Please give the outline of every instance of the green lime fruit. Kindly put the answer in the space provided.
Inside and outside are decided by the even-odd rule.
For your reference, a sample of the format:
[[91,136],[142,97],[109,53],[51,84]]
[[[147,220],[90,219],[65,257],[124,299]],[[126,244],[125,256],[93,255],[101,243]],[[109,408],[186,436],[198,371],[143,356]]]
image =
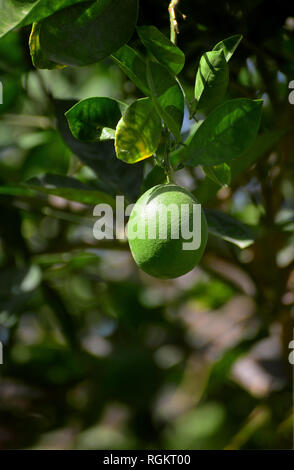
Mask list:
[[[156,186],[148,190],[141,196],[132,209],[128,225],[128,238],[131,251],[136,264],[145,272],[152,276],[163,279],[174,278],[181,276],[193,269],[201,259],[207,242],[207,224],[205,216],[195,197],[186,189],[175,184],[170,183]],[[198,230],[198,240],[201,233],[201,242],[190,244],[195,239]],[[187,250],[187,242],[189,247]]]

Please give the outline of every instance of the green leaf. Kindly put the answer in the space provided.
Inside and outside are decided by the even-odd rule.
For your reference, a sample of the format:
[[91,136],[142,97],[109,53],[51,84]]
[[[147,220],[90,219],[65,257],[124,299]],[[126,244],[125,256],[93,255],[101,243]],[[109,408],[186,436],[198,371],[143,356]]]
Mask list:
[[39,21],[51,15],[59,10],[77,3],[86,2],[86,0],[0,0],[0,8],[1,12],[0,23],[0,37],[8,32],[15,27],[19,27]]
[[240,339],[235,346],[229,348],[223,351],[210,370],[210,375],[207,382],[205,393],[209,394],[214,393],[225,380],[231,376],[230,374],[232,369],[233,364],[239,359],[237,358],[243,357],[262,340],[268,337],[268,331],[266,327],[262,324],[257,328],[253,334],[247,337],[245,336]]
[[200,164],[207,165],[216,165],[229,162],[237,158],[251,145],[257,134],[260,122],[262,102],[261,100],[252,100],[243,98],[228,101],[220,105],[213,111],[209,115],[196,131],[189,142],[184,152],[185,163],[190,166],[195,166]]
[[34,146],[28,153],[22,167],[21,172],[24,180],[28,179],[47,172],[53,169],[55,173],[63,175],[66,174],[69,168],[71,153],[62,140],[58,132],[51,130],[53,131],[47,131],[44,137],[44,144]]
[[144,98],[136,101],[129,106],[123,115],[117,126],[115,138],[116,157],[128,163],[134,163],[149,157],[155,152],[159,144],[161,133],[161,121],[150,98]]
[[231,165],[232,178],[235,178],[251,165],[259,158],[271,150],[271,149],[280,139],[284,135],[291,130],[293,133],[293,127],[291,128],[286,128],[277,130],[273,130],[257,136],[256,140],[254,141],[252,146],[244,153],[240,159],[232,161],[230,167]]
[[141,40],[144,45],[153,55],[158,61],[166,66],[172,73],[177,75],[182,69],[184,65],[185,60],[185,56],[183,52],[176,46],[163,34],[154,26],[141,26],[137,28],[138,34]]
[[29,45],[32,62],[35,68],[42,69],[54,69],[63,68],[64,66],[51,61],[46,58],[43,51],[40,46],[40,40],[39,36],[41,23],[34,23],[32,27],[31,33],[29,39]]
[[152,97],[158,113],[164,121],[169,129],[174,135],[179,142],[181,140],[180,133],[183,119],[184,107],[184,97],[179,85],[175,79],[165,67],[157,63],[148,61],[148,69],[146,62],[137,51],[126,45],[125,45],[111,57],[120,65],[120,67],[135,84],[139,88],[148,96]]
[[129,201],[136,200],[140,192],[143,170],[143,164],[131,166],[117,159],[115,153],[114,140],[105,140],[98,142],[83,142],[75,139],[70,130],[64,113],[71,108],[76,102],[72,100],[54,100],[58,128],[66,144],[77,157],[85,164],[92,168],[96,174],[99,182],[99,186],[108,192],[114,195],[119,194],[125,195]]
[[155,165],[152,169],[148,174],[144,180],[142,187],[142,192],[146,191],[150,188],[159,184],[163,184],[166,179],[166,175],[165,171],[162,167]]
[[95,205],[99,203],[105,203],[110,204],[113,208],[115,205],[115,199],[110,195],[86,185],[82,183],[78,180],[70,177],[51,174],[47,174],[39,178],[34,178],[26,183],[25,187],[31,190],[36,190],[47,194],[61,197],[69,200],[91,205]]
[[231,178],[231,170],[229,166],[225,163],[222,164],[213,166],[202,166],[203,170],[208,177],[217,184],[221,186],[227,186],[230,184]]
[[150,93],[147,81],[147,76],[146,63],[144,59],[136,50],[126,44],[117,51],[111,56],[114,61],[118,64],[121,69],[133,82],[145,95],[149,96]]
[[0,68],[1,72],[8,73],[12,75],[18,75],[24,72],[28,72],[31,68],[29,61],[27,59],[27,53],[26,48],[23,47],[23,40],[22,36],[21,31],[12,31],[0,39]]
[[[79,351],[80,347],[78,334],[77,333],[77,329],[76,318],[68,310],[66,305],[57,289],[51,287],[50,283],[43,279],[42,286],[42,292],[44,301],[52,310],[60,326],[60,328],[66,340],[74,352]],[[37,356],[42,356],[39,350]]]
[[22,103],[21,97],[22,97],[23,90],[21,82],[21,76],[14,76],[9,74],[1,75],[1,80],[3,92],[3,102],[0,106],[0,116],[5,113],[12,110],[16,112],[18,111]]
[[115,138],[108,129],[116,129],[117,124],[122,115],[122,111],[126,108],[125,104],[114,99],[103,97],[95,97],[82,100],[76,104],[69,110],[65,114],[69,124],[70,129],[74,137],[82,141],[95,142],[109,138]]
[[170,153],[170,162],[172,166],[175,171],[181,168],[183,168],[183,163],[184,155],[186,150],[186,146],[188,145],[197,129],[201,126],[202,122],[203,121],[196,121],[198,122],[193,123],[188,131],[185,135],[186,136],[185,145],[178,146],[175,150]]
[[[236,179],[239,175],[253,164],[256,160],[260,158],[272,149],[272,148],[280,139],[284,135],[289,131],[289,127],[288,129],[277,130],[273,130],[257,136],[250,148],[243,153],[241,157],[231,162],[230,167],[232,180]],[[197,199],[202,203],[206,202],[214,196],[219,189],[219,185],[206,177],[199,185],[194,193]]]
[[181,89],[175,79],[166,68],[158,63],[148,61],[147,66],[147,75],[151,96],[155,107],[158,113],[168,128],[172,133],[177,141],[181,142],[181,130],[184,113],[184,97]]
[[34,190],[29,188],[22,185],[16,185],[18,186],[12,185],[7,185],[3,186],[0,186],[0,195],[10,196],[31,197],[36,197],[38,193]]
[[[1,285],[0,294],[1,328],[9,325],[9,320],[11,320],[13,316],[17,317],[23,313],[23,309],[26,308],[27,303],[40,284],[42,277],[42,273],[39,267],[34,264],[24,264],[20,267],[16,267],[11,265],[1,267]],[[19,247],[14,241],[14,249],[18,252]]]
[[19,197],[40,198],[40,193],[44,193],[47,195],[52,195],[61,197],[68,200],[90,205],[95,205],[99,203],[105,203],[109,204],[113,207],[115,207],[115,201],[113,197],[108,194],[84,184],[74,178],[47,173],[41,177],[35,177],[25,183],[21,183],[17,185],[0,186],[0,195]]
[[236,49],[240,43],[243,37],[242,35],[234,35],[221,41],[214,46],[212,50],[217,51],[222,50],[224,53],[226,61],[228,62],[232,56]]
[[99,0],[101,1],[83,3],[72,6],[56,13],[42,22],[40,30],[40,44],[46,57],[52,61],[62,64],[77,66],[87,65],[100,61],[116,51],[125,43],[130,39],[136,25],[138,8],[138,0]]
[[210,233],[219,237],[234,244],[240,248],[243,249],[251,245],[254,241],[254,237],[249,227],[233,217],[223,212],[217,210],[209,209],[205,209],[205,214],[207,221],[209,233]]
[[202,55],[196,75],[195,88],[195,97],[196,101],[193,107],[193,115],[196,111],[201,111],[207,113],[214,107],[222,101],[227,89],[229,78],[229,70],[223,51],[209,51]]

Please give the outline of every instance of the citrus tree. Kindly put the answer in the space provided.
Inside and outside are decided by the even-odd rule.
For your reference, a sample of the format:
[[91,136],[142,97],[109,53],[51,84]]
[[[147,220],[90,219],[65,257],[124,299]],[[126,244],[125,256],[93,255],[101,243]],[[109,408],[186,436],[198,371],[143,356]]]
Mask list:
[[[71,418],[77,421],[81,448],[90,448],[92,427],[95,447],[111,446],[102,418],[108,406],[125,406],[122,430],[111,429],[110,439],[116,447],[165,446],[237,448],[248,445],[259,448],[265,445],[287,447],[290,437],[291,401],[288,347],[292,336],[293,276],[293,164],[293,108],[288,100],[294,53],[293,25],[283,10],[270,34],[263,25],[264,38],[258,37],[258,28],[250,30],[251,18],[262,14],[257,2],[236,9],[229,1],[229,13],[218,11],[217,2],[212,2],[213,15],[209,18],[201,1],[196,12],[187,2],[140,2],[136,0],[48,0],[22,1],[0,1],[0,64],[4,103],[0,104],[1,182],[1,331],[5,354],[4,375],[42,391],[40,401],[28,398],[28,409],[40,408],[46,419],[39,425],[24,411],[20,423],[30,423],[31,432],[25,436],[17,420],[8,424],[13,407],[3,411],[5,426],[16,433],[2,447],[33,445],[42,433],[65,426]],[[135,261],[146,272],[158,278],[175,278],[201,265],[180,281],[157,281],[144,276],[129,258],[129,249],[124,240],[95,240],[92,235],[94,205],[107,204],[114,209],[118,194],[141,209],[154,188],[169,188],[168,196],[157,197],[176,204],[183,200],[202,205],[202,245],[193,253],[183,252],[173,240],[163,252],[162,243],[130,242]],[[236,319],[245,297],[252,302],[246,311],[246,323],[236,337],[216,347],[218,340],[204,332],[199,338],[189,316],[192,300],[209,311],[223,309],[236,299]],[[276,388],[269,385],[258,392],[254,376],[249,382],[233,367],[265,339],[279,343],[278,371],[259,372],[280,383]],[[170,389],[175,390],[175,402],[167,412],[160,413],[156,400]],[[197,388],[188,393],[194,374],[194,361],[204,364],[196,370]],[[212,429],[201,434],[200,420],[212,422]],[[50,389],[56,396],[56,403],[50,403],[47,421],[46,408]],[[177,409],[177,391],[189,397]],[[226,403],[226,397],[236,396],[236,403]],[[169,298],[167,282],[176,293]],[[230,424],[226,426],[224,416],[226,406]],[[243,411],[236,412],[237,403],[244,403]],[[278,424],[282,429],[277,437],[273,430]],[[218,31],[218,13],[224,22]],[[150,4],[157,14],[150,19]],[[207,403],[200,402],[206,393]],[[261,439],[255,436],[260,427]]]

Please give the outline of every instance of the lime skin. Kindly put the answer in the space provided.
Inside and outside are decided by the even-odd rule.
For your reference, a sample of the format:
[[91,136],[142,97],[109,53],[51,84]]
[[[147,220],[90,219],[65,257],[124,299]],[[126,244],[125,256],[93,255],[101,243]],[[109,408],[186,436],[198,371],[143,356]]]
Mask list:
[[[200,247],[196,249],[183,249],[183,243],[191,241],[184,239],[182,235],[181,224],[187,224],[190,231],[197,229],[193,223],[193,207],[198,203],[196,199],[188,190],[173,183],[158,185],[146,191],[139,199],[134,206],[129,219],[128,228],[129,245],[133,257],[138,267],[148,274],[154,277],[164,279],[176,278],[185,274],[194,268],[199,262],[205,249],[207,241],[207,224],[205,216],[201,208],[201,240]],[[166,220],[166,235],[163,239],[160,235],[159,220]],[[166,218],[166,208],[172,205],[176,206],[179,210],[169,212]],[[175,227],[179,229],[179,239],[174,238]],[[181,212],[182,204],[186,206],[186,212]],[[140,237],[133,236],[140,231]],[[150,233],[153,233],[153,238],[150,238]]]

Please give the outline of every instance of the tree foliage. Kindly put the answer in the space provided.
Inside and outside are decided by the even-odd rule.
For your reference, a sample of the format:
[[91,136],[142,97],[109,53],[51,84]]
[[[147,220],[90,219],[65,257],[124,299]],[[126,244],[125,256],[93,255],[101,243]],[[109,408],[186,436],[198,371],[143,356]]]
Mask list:
[[[284,4],[277,11],[266,2],[227,2],[224,9],[218,1],[180,2],[176,13],[179,35],[168,22],[168,2],[127,0],[45,0],[23,1],[1,0],[0,5],[0,77],[3,88],[3,102],[0,106],[0,200],[2,216],[0,227],[0,337],[4,352],[0,397],[0,448],[141,448],[245,448],[286,448],[292,445],[291,371],[288,358],[293,331],[293,128],[294,106],[288,101],[288,85],[294,74],[294,48],[293,15]],[[208,246],[199,268],[175,281],[158,281],[140,273],[132,261],[126,243],[120,239],[96,241],[93,237],[93,207],[100,202],[115,207],[115,196],[124,195],[127,202],[135,202],[145,190],[166,180],[167,175],[190,189],[205,209],[209,231]]]

